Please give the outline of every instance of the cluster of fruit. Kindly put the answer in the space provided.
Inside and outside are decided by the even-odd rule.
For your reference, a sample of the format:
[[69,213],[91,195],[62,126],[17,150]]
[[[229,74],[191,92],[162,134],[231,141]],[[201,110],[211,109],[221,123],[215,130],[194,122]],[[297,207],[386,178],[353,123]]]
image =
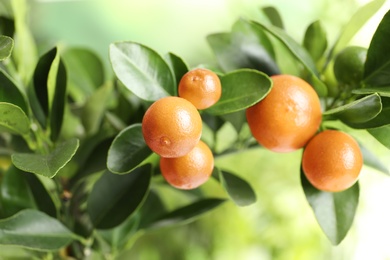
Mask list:
[[199,186],[208,180],[214,168],[214,158],[211,150],[204,142],[200,140],[202,132],[202,120],[198,110],[205,109],[213,105],[220,99],[221,93],[221,83],[217,75],[212,71],[205,69],[197,68],[188,72],[181,78],[178,88],[178,97],[172,96],[159,99],[152,104],[145,113],[142,123],[142,130],[145,141],[151,150],[160,156],[160,169],[163,176],[169,184],[180,189],[193,189]]

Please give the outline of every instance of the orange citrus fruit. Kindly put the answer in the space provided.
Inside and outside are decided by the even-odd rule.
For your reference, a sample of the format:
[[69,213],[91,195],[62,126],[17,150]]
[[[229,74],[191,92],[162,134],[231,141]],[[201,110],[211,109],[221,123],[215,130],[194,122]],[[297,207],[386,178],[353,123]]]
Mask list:
[[197,68],[190,71],[185,74],[181,79],[179,83],[178,90],[178,95],[183,98],[187,99],[189,101],[198,109],[205,109],[213,105],[220,99],[221,95],[221,83],[219,78],[213,71],[206,69],[201,68]]
[[307,145],[303,153],[302,162],[303,172],[310,183],[315,187],[320,190],[331,192],[338,192],[346,189],[352,186],[358,179],[363,163],[363,157],[358,143],[349,135],[343,132],[335,130],[326,130],[314,136]]
[[194,149],[184,156],[176,158],[161,158],[160,163],[160,169],[163,176],[168,183],[174,187],[181,189],[193,189],[198,187],[204,183],[208,180],[213,170],[214,164],[214,158],[212,153],[209,147],[203,142],[199,140],[199,142]]
[[184,155],[191,151],[199,141],[202,133],[202,120],[198,111],[190,102],[182,98],[170,96],[155,101],[147,110],[144,115],[142,122],[142,132],[146,143],[152,151],[163,157],[179,157]]
[[319,98],[312,86],[302,79],[291,75],[278,75],[270,77],[273,82],[273,86],[269,94],[262,100],[253,106],[247,109],[246,113],[247,121],[253,136],[264,147],[275,152],[290,152],[302,148],[315,133],[318,129],[322,119],[321,107]]

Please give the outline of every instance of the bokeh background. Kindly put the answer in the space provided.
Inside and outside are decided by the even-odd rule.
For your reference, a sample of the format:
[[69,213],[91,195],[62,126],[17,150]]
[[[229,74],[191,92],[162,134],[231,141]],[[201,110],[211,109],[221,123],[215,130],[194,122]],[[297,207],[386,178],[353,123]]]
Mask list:
[[[237,173],[250,182],[255,189],[258,199],[255,205],[240,208],[230,202],[189,225],[157,231],[143,235],[136,240],[132,249],[122,255],[120,259],[183,259],[187,260],[210,259],[224,260],[237,259],[289,259],[336,259],[357,260],[376,259],[390,259],[390,177],[365,167],[360,180],[361,191],[359,208],[353,225],[345,240],[339,246],[332,246],[320,229],[300,187],[299,172],[299,152],[288,154],[277,154],[260,149],[254,149],[241,154],[219,158],[217,163]],[[301,41],[306,27],[315,20],[321,20],[326,29],[330,44],[335,40],[341,27],[359,7],[369,1],[365,0],[208,0],[114,0],[107,1],[91,0],[60,1],[47,0],[30,0],[29,21],[41,53],[56,45],[86,47],[96,52],[104,61],[107,73],[112,74],[108,58],[109,43],[127,40],[140,42],[163,54],[169,51],[181,56],[191,67],[201,64],[215,65],[216,61],[205,39],[208,34],[230,30],[233,23],[240,17],[258,20],[266,19],[260,9],[271,5],[277,8],[282,16],[287,30],[296,40]],[[367,47],[378,23],[390,6],[388,0],[384,7],[367,24],[350,43]],[[355,131],[354,136],[363,139],[368,147],[390,168],[389,152],[365,132]],[[221,145],[227,142],[233,131],[227,127],[219,136]],[[214,187],[211,181],[203,188]]]

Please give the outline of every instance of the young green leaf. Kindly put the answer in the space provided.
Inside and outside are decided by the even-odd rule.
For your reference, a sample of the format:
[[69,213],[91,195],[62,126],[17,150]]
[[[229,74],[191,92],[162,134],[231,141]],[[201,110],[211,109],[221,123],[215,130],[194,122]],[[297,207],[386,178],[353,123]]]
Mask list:
[[264,13],[268,18],[272,24],[273,25],[282,29],[284,28],[283,21],[281,16],[276,8],[272,6],[270,6],[262,8],[262,10]]
[[21,108],[15,105],[10,103],[0,102],[0,132],[8,132],[13,134],[26,135],[29,133],[30,127],[30,123],[29,119]]
[[88,199],[87,206],[88,213],[94,226],[99,229],[108,229],[119,225],[142,205],[148,193],[151,179],[151,166],[149,164],[139,167],[129,174],[125,175],[117,175],[107,171],[103,174],[101,178],[96,182]]
[[124,174],[129,172],[138,166],[148,157],[152,154],[152,152],[145,142],[143,137],[141,124],[135,124],[126,128],[119,133],[114,140],[108,152],[107,161],[107,166],[110,171],[117,174]]
[[58,250],[66,246],[74,240],[79,238],[74,234],[58,220],[47,215],[39,211],[31,209],[25,209],[10,217],[5,219],[0,219],[0,245],[8,245],[19,246],[25,248],[44,251]]
[[215,115],[221,115],[239,111],[247,108],[255,104],[264,98],[269,92],[272,86],[272,81],[266,74],[252,69],[241,69],[228,73],[221,77],[222,93],[220,100],[216,104],[205,110],[209,113]]
[[390,33],[390,11],[388,11],[382,20],[377,28],[375,33],[371,41],[369,48],[367,52],[367,58],[364,69],[364,83],[371,86],[390,86],[390,49],[388,43],[388,37]]
[[168,53],[165,58],[168,64],[171,68],[175,77],[176,85],[178,85],[178,84],[183,76],[183,75],[189,71],[188,65],[186,64],[182,58],[172,53]]
[[382,108],[381,97],[375,93],[370,95],[354,101],[345,105],[329,110],[323,113],[324,116],[330,116],[338,119],[348,125],[353,125],[363,123],[368,121],[374,118],[381,112]]
[[12,38],[7,36],[1,35],[0,36],[0,61],[2,61],[8,58],[11,54],[14,46],[14,42]]
[[219,180],[231,199],[239,206],[247,206],[252,204],[256,202],[256,195],[253,189],[249,183],[243,179],[234,174],[227,171],[222,170],[218,170],[219,172]]
[[145,228],[150,229],[155,229],[164,227],[168,227],[177,225],[186,224],[195,220],[204,214],[208,212],[221,205],[225,201],[224,199],[211,198],[207,199],[203,199],[195,202],[189,205],[179,208],[161,216],[156,220]]
[[344,191],[335,193],[321,191],[312,186],[305,176],[301,168],[301,184],[307,200],[312,209],[321,228],[332,244],[337,245],[345,238],[353,222],[359,200],[359,185],[357,183],[350,188]]
[[47,177],[51,178],[55,176],[58,172],[61,169],[70,161],[77,150],[79,145],[79,140],[74,138],[75,139],[70,139],[60,144],[52,151],[48,154],[19,153],[12,154],[12,161],[15,166],[20,169],[24,171],[33,173],[41,175]]
[[27,114],[29,110],[28,109],[25,94],[22,88],[18,86],[18,85],[0,66],[0,82],[1,86],[0,91],[0,102],[6,102],[11,103],[19,107]]
[[303,45],[311,56],[312,58],[315,62],[320,60],[326,50],[327,46],[327,42],[326,33],[323,27],[322,26],[320,21],[315,21],[309,25],[306,31],[304,36]]
[[133,42],[118,42],[110,45],[110,61],[115,74],[124,85],[128,89],[140,98],[149,101],[154,101],[160,98],[171,95],[175,96],[177,92],[177,88],[170,67],[158,53],[146,46]]

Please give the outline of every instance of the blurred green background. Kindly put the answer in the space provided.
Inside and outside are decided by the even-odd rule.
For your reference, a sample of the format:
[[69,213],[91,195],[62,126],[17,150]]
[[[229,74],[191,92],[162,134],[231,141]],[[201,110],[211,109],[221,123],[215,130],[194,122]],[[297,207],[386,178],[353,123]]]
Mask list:
[[[361,192],[359,208],[352,228],[344,241],[337,247],[331,246],[319,227],[300,187],[299,172],[299,152],[288,154],[276,154],[259,148],[237,155],[219,158],[216,163],[239,174],[251,183],[256,191],[258,199],[257,204],[241,208],[230,202],[193,223],[186,226],[158,231],[141,236],[135,243],[132,249],[124,253],[121,259],[183,259],[188,260],[209,259],[226,260],[241,259],[245,260],[256,259],[325,259],[390,259],[390,209],[388,201],[390,197],[390,178],[365,167],[361,179]],[[108,59],[108,47],[111,42],[128,40],[142,43],[163,54],[169,51],[181,56],[191,67],[200,64],[216,65],[215,59],[204,37],[211,33],[229,31],[232,24],[240,17],[258,20],[266,19],[259,8],[271,5],[279,9],[288,32],[300,42],[308,24],[320,18],[328,33],[328,41],[334,41],[341,27],[359,7],[368,1],[359,0],[297,0],[161,0],[61,1],[30,1],[29,21],[41,53],[55,45],[87,47],[99,54],[105,63],[107,72],[112,74]],[[390,5],[388,0],[386,5],[362,30],[351,43],[367,47],[375,28]],[[389,168],[389,152],[364,132],[357,131],[353,133],[376,153]],[[233,132],[228,128],[219,138],[222,145]],[[212,179],[202,188],[206,191],[215,187]]]

